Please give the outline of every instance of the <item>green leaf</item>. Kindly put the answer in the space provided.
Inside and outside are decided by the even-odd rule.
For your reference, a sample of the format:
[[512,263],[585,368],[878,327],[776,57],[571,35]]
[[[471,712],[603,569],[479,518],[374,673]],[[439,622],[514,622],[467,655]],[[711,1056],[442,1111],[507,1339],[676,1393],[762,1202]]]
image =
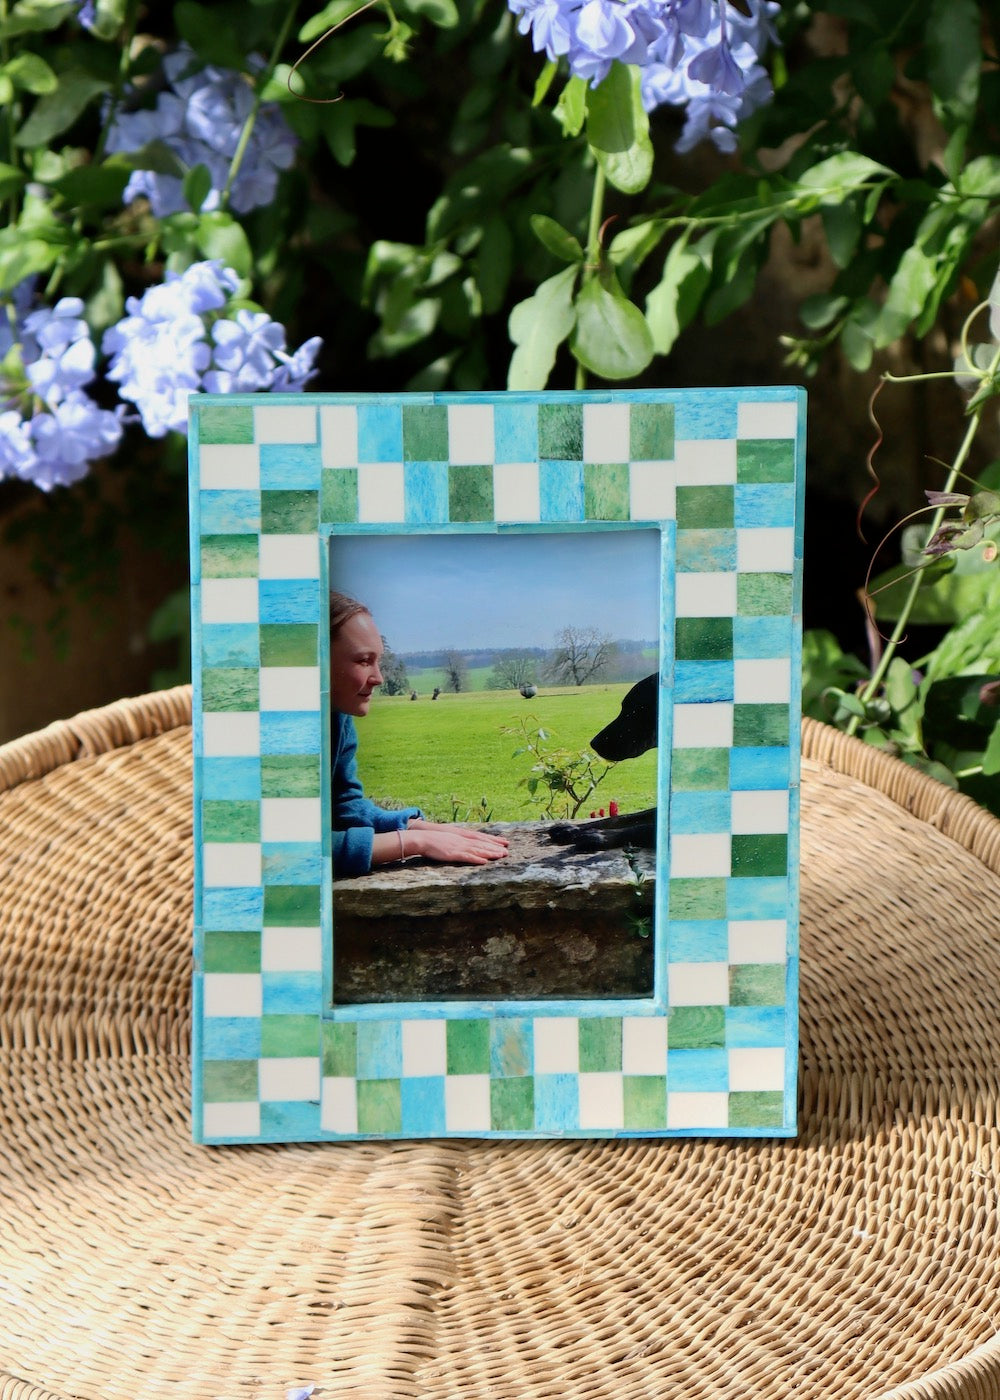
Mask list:
[[49,183],[51,188],[56,191],[70,208],[89,206],[104,209],[115,209],[120,207],[124,190],[129,178],[128,172],[123,166],[106,163],[98,166],[88,165],[79,166]]
[[983,771],[985,775],[992,776],[1000,773],[1000,719],[999,717],[990,734],[983,756]]
[[584,258],[584,251],[578,239],[555,220],[545,215],[531,215],[530,222],[533,232],[547,250],[562,261],[569,262],[582,262]]
[[127,6],[127,0],[97,0],[95,8],[95,19],[92,31],[97,37],[107,40],[111,40],[117,37],[125,21]]
[[32,111],[15,136],[16,144],[28,148],[46,145],[73,125],[92,100],[109,90],[109,84],[81,70],[71,70],[60,75],[57,89],[39,98]]
[[507,222],[499,216],[486,221],[476,255],[476,274],[484,315],[493,315],[500,311],[503,305],[512,270],[513,252],[513,240]]
[[203,62],[239,71],[245,69],[246,53],[238,38],[238,27],[221,23],[218,15],[207,6],[198,4],[193,0],[179,0],[173,7],[173,19],[181,38],[187,42]]
[[982,12],[975,0],[931,0],[926,27],[927,64],[936,114],[949,130],[974,119],[979,92],[979,81],[984,59],[981,43]]
[[569,266],[541,284],[533,295],[514,307],[509,318],[509,335],[516,347],[509,366],[507,388],[514,390],[540,390],[544,388],[554,364],[559,345],[571,334],[575,320],[573,292],[578,272],[577,266]]
[[587,140],[608,180],[616,189],[629,194],[639,194],[649,182],[653,167],[653,149],[649,134],[648,116],[642,104],[639,71],[615,61],[608,75],[597,88],[588,90],[586,97],[587,113]]
[[400,8],[402,13],[406,13],[426,19],[439,28],[449,29],[457,26],[459,22],[459,13],[454,0],[401,0]]
[[571,138],[578,136],[583,129],[587,116],[587,97],[588,87],[585,79],[578,77],[571,77],[567,82],[555,105],[554,116],[561,126],[564,137]]
[[693,318],[711,278],[710,266],[698,248],[689,248],[686,236],[673,244],[665,260],[662,278],[646,299],[646,316],[652,334],[655,352],[662,355],[670,353],[680,333]]
[[544,66],[536,82],[532,98],[532,107],[539,107],[544,100],[558,72],[558,64],[550,59]]
[[194,213],[199,213],[212,190],[212,178],[211,173],[206,165],[199,163],[187,172],[183,182],[183,195],[188,206]]
[[893,177],[893,172],[890,168],[856,152],[846,151],[827,158],[803,172],[796,181],[797,188],[813,191],[824,197],[824,201],[836,202],[844,195],[869,184],[874,180],[884,180]]
[[55,29],[78,10],[77,3],[65,3],[61,0],[20,0],[6,19],[0,22],[0,41],[30,33],[39,33]]
[[861,219],[853,203],[849,201],[843,201],[837,204],[824,204],[820,212],[827,243],[831,255],[836,265],[840,268],[848,267],[857,249],[862,229]]
[[26,174],[14,166],[4,163],[0,163],[0,199],[5,199],[14,194],[23,187],[27,180]]
[[11,245],[0,246],[0,292],[9,290],[27,277],[47,272],[54,266],[60,255],[60,248],[41,239],[21,237]]
[[219,211],[201,214],[195,241],[203,256],[209,259],[219,259],[242,277],[250,276],[253,264],[252,250],[243,228],[229,214]]
[[970,161],[961,174],[957,187],[959,193],[965,198],[1000,199],[1000,157],[985,154]]
[[576,298],[576,324],[569,345],[575,357],[588,370],[608,380],[622,380],[637,376],[649,365],[655,353],[652,332],[642,312],[622,292],[610,267],[583,284]]
[[338,25],[362,8],[366,0],[334,0],[309,18],[301,27],[297,36],[299,41],[307,44],[317,39],[330,29]]
[[50,66],[38,55],[28,52],[22,52],[5,64],[0,72],[11,80],[14,86],[35,95],[43,95],[55,91],[58,86],[57,76]]
[[153,141],[131,152],[116,152],[109,156],[107,163],[121,166],[129,170],[144,170],[184,178],[185,168],[178,158],[165,142]]

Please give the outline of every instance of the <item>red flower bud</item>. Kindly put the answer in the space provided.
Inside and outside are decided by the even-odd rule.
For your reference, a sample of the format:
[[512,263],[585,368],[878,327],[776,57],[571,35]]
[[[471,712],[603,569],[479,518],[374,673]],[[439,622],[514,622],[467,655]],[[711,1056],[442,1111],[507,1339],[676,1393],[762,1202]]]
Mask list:
[[611,800],[609,803],[609,812],[610,816],[615,817],[619,814],[619,807],[617,801]]

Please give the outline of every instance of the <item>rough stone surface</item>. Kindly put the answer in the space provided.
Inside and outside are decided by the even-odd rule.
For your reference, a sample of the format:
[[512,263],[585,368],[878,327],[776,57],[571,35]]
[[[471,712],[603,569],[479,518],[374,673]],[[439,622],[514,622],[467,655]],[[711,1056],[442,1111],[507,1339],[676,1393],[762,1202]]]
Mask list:
[[652,852],[577,852],[549,841],[545,825],[512,822],[484,828],[504,834],[509,840],[509,857],[482,867],[436,865],[423,861],[382,868],[361,877],[336,882],[334,891],[335,1001],[342,1003],[477,999],[598,998],[649,995],[652,989],[652,941],[650,934],[655,886],[655,860]]

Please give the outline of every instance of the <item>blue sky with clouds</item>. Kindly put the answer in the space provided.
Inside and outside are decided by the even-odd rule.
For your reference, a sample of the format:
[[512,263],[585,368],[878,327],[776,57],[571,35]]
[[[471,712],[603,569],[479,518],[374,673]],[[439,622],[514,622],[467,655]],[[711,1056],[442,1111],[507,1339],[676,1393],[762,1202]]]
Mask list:
[[481,534],[340,536],[331,538],[330,585],[367,604],[387,642],[397,652],[447,649],[550,647],[562,627],[594,627],[619,639],[655,641],[659,636],[661,576],[659,530],[652,529]]

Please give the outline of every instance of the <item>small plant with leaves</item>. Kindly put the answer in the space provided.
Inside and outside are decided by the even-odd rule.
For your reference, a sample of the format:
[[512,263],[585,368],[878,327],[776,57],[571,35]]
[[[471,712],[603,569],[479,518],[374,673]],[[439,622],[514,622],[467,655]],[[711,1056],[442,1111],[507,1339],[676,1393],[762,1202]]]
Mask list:
[[502,732],[517,737],[520,742],[511,757],[517,760],[527,755],[533,760],[530,771],[520,782],[528,791],[531,801],[541,806],[544,816],[552,820],[573,819],[614,766],[600,760],[588,748],[576,751],[550,746],[551,732],[540,726],[534,717],[523,717],[516,726],[505,726]]

